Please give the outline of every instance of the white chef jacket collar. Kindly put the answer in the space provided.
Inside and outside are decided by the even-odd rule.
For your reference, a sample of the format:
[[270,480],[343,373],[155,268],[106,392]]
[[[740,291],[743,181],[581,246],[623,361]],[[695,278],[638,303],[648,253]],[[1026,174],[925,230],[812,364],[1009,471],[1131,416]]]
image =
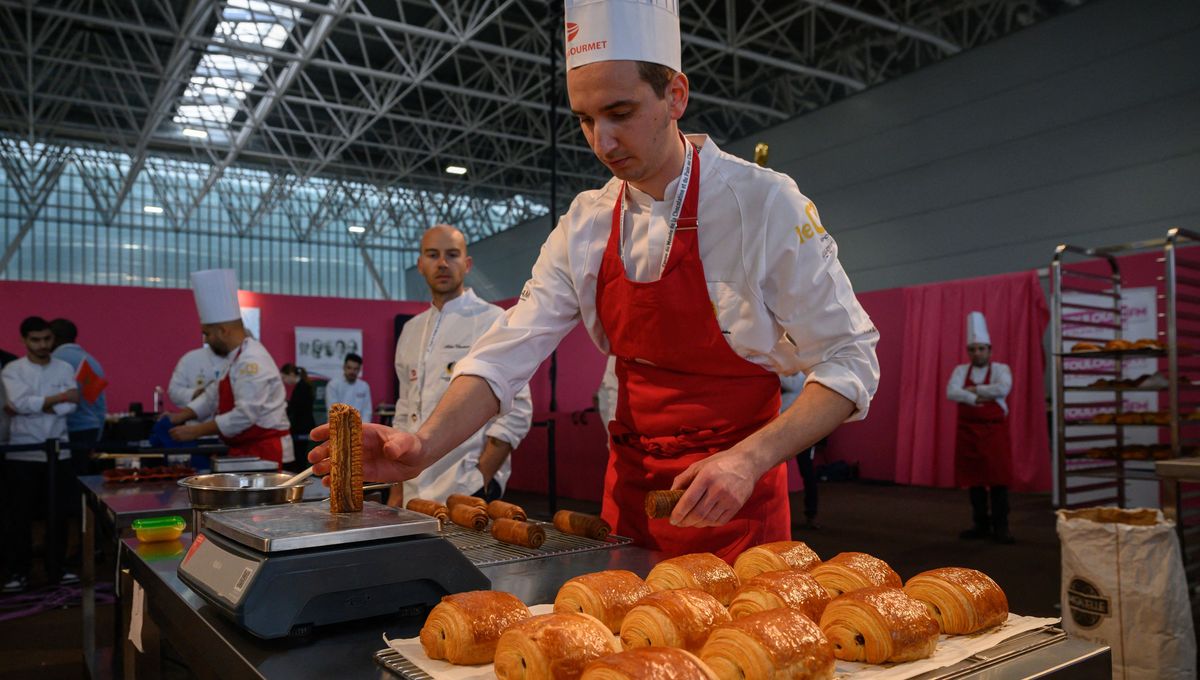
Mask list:
[[[473,289],[469,287],[465,287],[462,294],[457,297],[445,302],[441,309],[441,313],[455,312],[461,307],[471,304],[478,300],[477,296],[473,293]],[[431,307],[432,310],[436,312],[438,311],[436,307]]]
[[[700,146],[700,179],[702,187],[713,171],[712,162],[718,150],[715,143],[705,134],[684,134],[693,145]],[[655,201],[650,195],[636,188],[632,184],[628,184],[627,202],[635,205],[640,210],[644,210],[650,207]],[[657,203],[669,203],[674,200],[682,172],[682,165],[679,173],[665,188],[663,199]],[[619,184],[620,180],[613,179]]]

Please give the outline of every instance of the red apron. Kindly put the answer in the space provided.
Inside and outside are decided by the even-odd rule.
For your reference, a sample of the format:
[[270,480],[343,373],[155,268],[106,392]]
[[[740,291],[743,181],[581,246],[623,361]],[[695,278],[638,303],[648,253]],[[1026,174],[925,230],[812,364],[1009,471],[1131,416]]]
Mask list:
[[781,463],[767,472],[757,483],[747,503],[727,524],[718,527],[682,528],[672,526],[667,519],[648,520],[643,506],[647,491],[670,488],[674,478],[693,463],[735,445],[779,415],[780,389],[777,375],[736,355],[721,333],[708,292],[698,245],[699,153],[692,148],[692,178],[687,187],[670,255],[659,281],[638,282],[628,279],[619,250],[623,203],[619,198],[613,210],[612,227],[598,276],[596,302],[599,319],[617,359],[618,392],[615,418],[610,424],[610,455],[604,483],[602,514],[618,534],[633,538],[636,544],[671,555],[711,551],[730,562],[743,550],[765,542],[790,539],[790,514],[785,466]]
[[[1004,411],[997,401],[989,401],[976,405],[959,403],[955,455],[955,477],[957,486],[1008,486],[1011,480],[1011,461],[1009,432]],[[963,387],[976,386],[971,377],[971,370],[969,365]],[[990,363],[984,378],[984,384],[989,383],[991,370]]]
[[[256,457],[282,464],[285,442],[290,445],[290,431],[263,428],[252,424],[249,428],[234,436],[221,435],[221,439],[229,447],[228,456]],[[230,377],[237,354],[230,357],[230,370],[218,383],[218,404],[217,415],[226,414],[235,408],[235,399]]]

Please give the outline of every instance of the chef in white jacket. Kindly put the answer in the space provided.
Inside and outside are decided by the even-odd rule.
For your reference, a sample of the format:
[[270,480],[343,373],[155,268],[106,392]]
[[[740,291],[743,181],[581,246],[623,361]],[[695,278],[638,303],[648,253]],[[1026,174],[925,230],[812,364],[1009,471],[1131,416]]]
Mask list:
[[331,378],[325,388],[325,399],[327,410],[335,403],[344,403],[355,409],[363,422],[371,422],[374,408],[369,384],[360,377],[363,363],[362,357],[355,353],[349,353],[344,356],[343,375]]
[[[233,270],[206,270],[192,273],[192,282],[205,342],[217,355],[228,357],[229,364],[216,382],[210,384],[181,411],[169,414],[170,421],[176,425],[169,433],[178,441],[191,441],[206,435],[219,435],[228,446],[230,456],[252,456],[278,463],[288,463],[294,460],[293,445],[286,410],[286,393],[276,363],[261,343],[247,333],[243,325],[237,298],[237,280]],[[203,421],[197,424],[181,425],[190,420]]]
[[216,355],[209,346],[205,344],[184,354],[178,361],[170,379],[168,387],[168,394],[172,403],[179,407],[185,406],[200,395],[209,384],[216,383],[228,362],[228,358]]
[[[432,307],[406,322],[396,346],[395,367],[400,384],[393,425],[398,431],[413,432],[428,417],[449,385],[456,363],[464,357],[472,345],[503,313],[502,309],[479,298],[463,282],[472,265],[463,234],[449,225],[437,225],[428,230],[422,238],[418,266],[431,291]],[[522,385],[514,392],[513,407],[502,417],[494,418],[417,477],[403,483],[403,495],[408,499],[419,497],[442,501],[451,493],[474,494],[491,501],[502,496],[511,472],[510,454],[529,431],[532,407],[528,385]],[[393,493],[392,502],[399,500]]]
[[[453,382],[437,407],[412,435],[364,436],[364,465],[375,479],[404,478],[434,463],[483,422],[511,410],[515,396],[562,338],[581,322],[601,352],[617,356],[618,397],[601,513],[617,533],[669,555],[708,550],[730,560],[751,544],[791,538],[784,462],[822,438],[843,421],[864,418],[878,381],[877,331],[857,300],[814,206],[790,178],[724,153],[706,134],[682,135],[677,126],[688,105],[690,83],[682,72],[677,5],[629,0],[566,0],[567,95],[582,132],[597,157],[615,176],[601,188],[579,194],[548,238],[519,299],[453,368]],[[669,519],[648,520],[643,506],[646,490],[687,489]],[[791,408],[780,416],[778,374],[806,373],[805,388]],[[327,466],[328,446],[309,453],[321,473]]]

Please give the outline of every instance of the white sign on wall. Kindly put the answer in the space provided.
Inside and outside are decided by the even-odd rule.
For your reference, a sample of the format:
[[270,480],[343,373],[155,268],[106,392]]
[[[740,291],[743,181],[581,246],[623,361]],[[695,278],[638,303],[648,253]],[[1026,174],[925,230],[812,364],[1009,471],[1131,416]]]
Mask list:
[[295,327],[297,365],[306,369],[310,375],[328,378],[341,375],[345,356],[351,353],[363,355],[362,329],[325,328],[315,327]]

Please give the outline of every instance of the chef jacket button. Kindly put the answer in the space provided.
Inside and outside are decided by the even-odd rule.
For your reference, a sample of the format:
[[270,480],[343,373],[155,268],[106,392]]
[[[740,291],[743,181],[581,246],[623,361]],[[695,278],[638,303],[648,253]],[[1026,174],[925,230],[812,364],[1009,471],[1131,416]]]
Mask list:
[[418,419],[418,415],[414,413],[415,414],[411,414],[411,421],[415,423]]

